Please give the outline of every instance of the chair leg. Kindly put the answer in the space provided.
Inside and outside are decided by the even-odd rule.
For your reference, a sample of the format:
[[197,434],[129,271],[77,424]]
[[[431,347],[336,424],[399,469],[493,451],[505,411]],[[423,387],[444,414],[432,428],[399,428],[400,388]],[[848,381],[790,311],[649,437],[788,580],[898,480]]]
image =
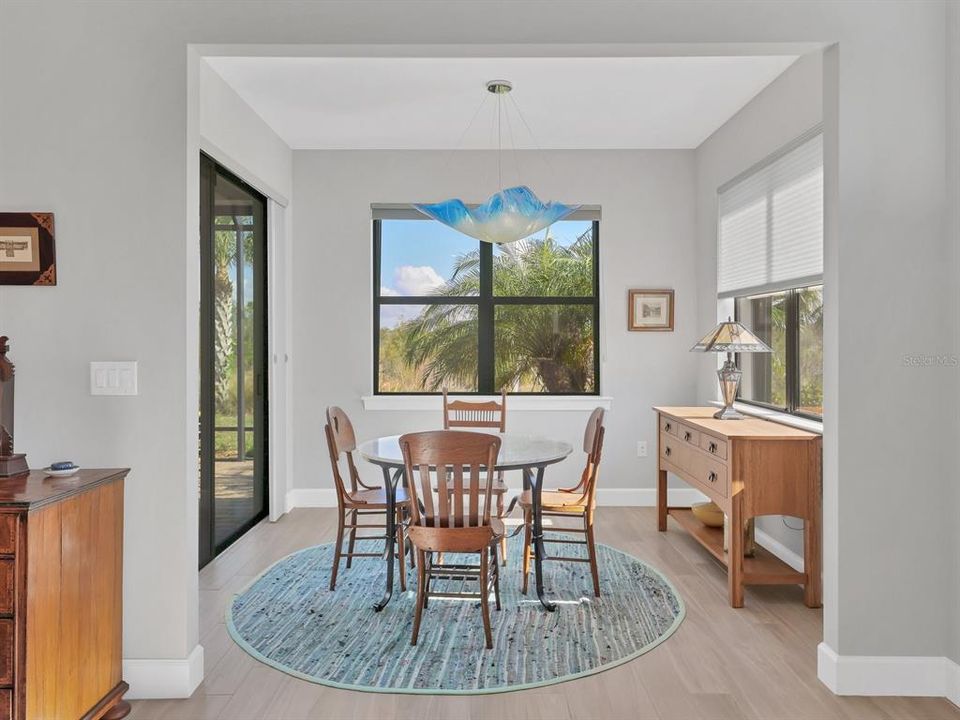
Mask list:
[[[348,554],[346,564],[347,569],[351,568],[352,564],[352,555],[354,550],[356,535],[356,527],[353,527],[349,531]],[[356,526],[358,516],[356,509],[351,511],[351,525]]]
[[338,526],[334,553],[334,557],[329,587],[330,591],[334,591],[336,583],[342,551],[342,546],[345,518],[345,512],[339,510],[338,515]]
[[426,608],[429,602],[429,588],[433,563],[433,553],[430,551],[419,554],[418,561],[425,563],[424,589],[425,593],[423,599],[423,607]]
[[495,606],[497,611],[501,611],[501,604],[499,582],[499,564],[497,556],[497,544],[493,544],[490,549],[491,557],[494,590],[495,596]]
[[493,649],[493,644],[489,613],[488,600],[489,589],[488,580],[488,554],[485,552],[480,552],[480,594],[481,608],[487,649]]
[[[505,535],[499,540],[500,548],[500,560],[505,567],[507,564],[507,539]],[[497,517],[501,520],[504,516],[504,492],[497,495]],[[502,473],[501,475],[501,482],[502,480]]]
[[421,620],[422,611],[426,604],[426,589],[425,564],[424,552],[417,551],[418,560],[417,564],[418,570],[418,576],[417,595],[411,641],[411,645],[417,645],[419,631]]
[[397,548],[396,557],[399,567],[399,576],[401,591],[406,591],[406,566],[404,546],[404,534],[402,522],[402,508],[397,508],[396,513],[396,534]]
[[585,514],[584,519],[586,534],[586,538],[591,570],[595,597],[601,597],[598,569],[597,556],[595,544],[592,518]]
[[524,538],[522,562],[522,584],[521,593],[527,595],[530,564],[531,541],[532,537],[530,511],[525,509],[524,512]]

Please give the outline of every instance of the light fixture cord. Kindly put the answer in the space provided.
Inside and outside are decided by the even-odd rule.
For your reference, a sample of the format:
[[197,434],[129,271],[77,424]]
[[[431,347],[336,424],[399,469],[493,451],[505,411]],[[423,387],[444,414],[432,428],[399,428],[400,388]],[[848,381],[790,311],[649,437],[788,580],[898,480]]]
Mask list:
[[501,123],[502,93],[497,92],[497,128],[498,150],[498,182],[501,195],[503,191],[502,170],[502,138]]

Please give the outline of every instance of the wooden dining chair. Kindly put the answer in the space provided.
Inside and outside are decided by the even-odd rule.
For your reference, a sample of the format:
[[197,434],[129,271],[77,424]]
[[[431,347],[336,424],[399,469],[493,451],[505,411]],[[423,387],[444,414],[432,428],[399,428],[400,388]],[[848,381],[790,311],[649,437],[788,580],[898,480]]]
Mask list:
[[[346,556],[346,568],[351,568],[353,557],[382,557],[383,552],[355,552],[356,542],[372,540],[386,540],[386,517],[382,523],[360,523],[367,516],[385,515],[387,507],[385,489],[364,484],[361,480],[352,455],[356,449],[356,439],[352,424],[345,412],[338,407],[329,407],[326,412],[327,421],[325,430],[337,496],[338,514],[338,527],[329,588],[332,592],[335,588],[341,558]],[[398,544],[399,576],[401,588],[406,589],[403,517],[410,504],[404,487],[398,487],[396,491],[396,540]],[[385,533],[374,535],[357,535],[359,529],[383,529]],[[350,483],[345,483],[341,468],[341,457],[346,459],[346,473]],[[345,530],[349,530],[347,551],[343,552],[342,546]]]
[[[594,533],[595,494],[604,436],[604,409],[596,408],[590,416],[584,434],[583,448],[586,455],[586,463],[579,483],[575,487],[542,492],[541,500],[542,516],[582,519],[582,527],[553,527],[548,530],[552,533],[575,533],[584,535],[584,540],[573,540],[564,538],[544,539],[545,542],[562,544],[587,545],[588,558],[545,555],[544,560],[579,562],[586,562],[590,564],[595,596],[601,597]],[[519,503],[523,509],[525,524],[522,575],[522,593],[527,593],[531,554],[532,528],[532,499],[530,490],[525,490],[520,497]]]
[[[445,430],[460,428],[490,428],[502,433],[506,431],[506,388],[502,389],[500,402],[492,401],[479,402],[449,399],[447,390],[443,388],[443,426]],[[502,520],[510,512],[505,509],[505,498],[508,488],[504,480],[504,474],[502,471],[497,474],[492,491],[496,498],[497,508],[497,518]],[[501,542],[500,561],[506,566],[507,560],[506,537]]]
[[[497,557],[498,542],[505,532],[502,522],[491,515],[493,471],[502,441],[497,436],[471,432],[436,431],[402,435],[399,441],[404,460],[411,516],[407,534],[416,551],[418,576],[417,595],[411,645],[417,644],[422,614],[430,598],[472,598],[480,600],[487,649],[493,646],[488,603],[490,593],[494,593],[496,609],[500,611],[499,572]],[[450,592],[434,592],[431,587],[434,581],[477,581],[478,593]],[[434,559],[442,554],[479,554],[479,563],[474,565],[458,561],[446,563]]]

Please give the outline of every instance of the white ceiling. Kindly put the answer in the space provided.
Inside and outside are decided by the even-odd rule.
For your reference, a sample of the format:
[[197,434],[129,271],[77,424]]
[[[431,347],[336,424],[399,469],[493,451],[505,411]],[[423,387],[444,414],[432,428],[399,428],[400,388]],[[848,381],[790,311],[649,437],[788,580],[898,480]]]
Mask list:
[[[533,131],[534,142],[510,102],[505,102],[516,148],[695,148],[797,59],[793,56],[771,56],[591,58],[327,58],[305,57],[210,57],[206,60],[293,149],[475,149],[496,147],[494,97],[483,89],[487,80],[503,78],[514,82],[512,97]],[[507,120],[503,122],[504,146],[511,146]],[[479,113],[469,131],[464,133],[479,107]]]

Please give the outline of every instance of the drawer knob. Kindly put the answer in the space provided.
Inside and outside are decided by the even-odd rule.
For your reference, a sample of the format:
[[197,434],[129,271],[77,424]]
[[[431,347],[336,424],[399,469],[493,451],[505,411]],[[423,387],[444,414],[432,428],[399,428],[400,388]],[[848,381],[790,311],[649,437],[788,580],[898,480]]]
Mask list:
[[717,476],[716,472],[712,471],[708,474],[708,479],[712,482],[716,482],[717,478]]
[[717,446],[715,442],[710,442],[708,446],[708,449],[710,453],[716,453],[717,449]]
[[684,434],[684,440],[689,441],[691,438],[691,433],[688,431],[687,430]]
[[664,425],[665,432],[666,431],[670,431],[672,427],[671,423],[667,422]]
[[665,448],[665,455],[669,457],[671,455],[672,451],[672,450],[669,446]]

